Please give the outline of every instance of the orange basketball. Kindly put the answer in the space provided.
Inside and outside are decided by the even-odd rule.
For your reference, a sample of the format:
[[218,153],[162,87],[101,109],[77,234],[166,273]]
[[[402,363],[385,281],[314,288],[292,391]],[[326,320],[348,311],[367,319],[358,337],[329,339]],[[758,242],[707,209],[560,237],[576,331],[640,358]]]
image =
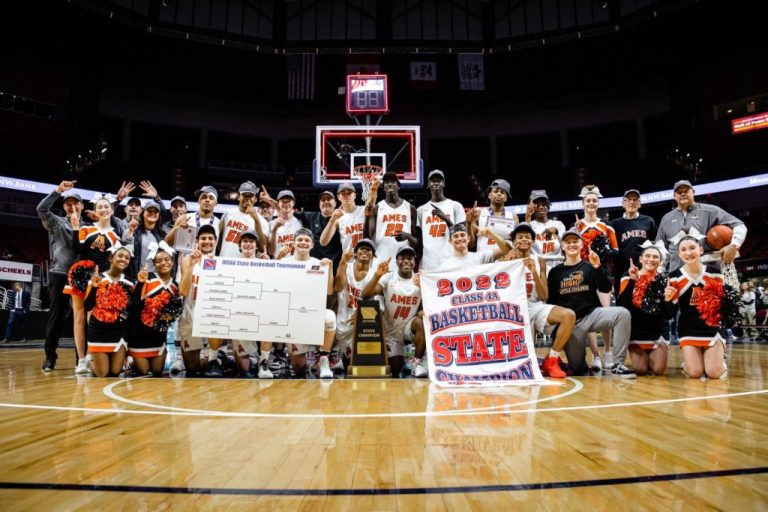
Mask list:
[[706,237],[706,241],[709,246],[716,250],[719,250],[731,243],[733,231],[730,227],[723,225],[716,225],[708,230]]

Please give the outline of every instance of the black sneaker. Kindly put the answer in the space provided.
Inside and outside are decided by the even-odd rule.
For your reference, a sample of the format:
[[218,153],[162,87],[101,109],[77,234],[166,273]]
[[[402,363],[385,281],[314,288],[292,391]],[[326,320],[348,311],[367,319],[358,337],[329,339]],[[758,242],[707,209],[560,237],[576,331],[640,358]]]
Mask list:
[[615,364],[611,370],[611,375],[617,376],[621,378],[632,379],[636,378],[637,376],[634,371],[631,370],[624,365],[620,363],[619,364]]
[[50,372],[54,370],[56,362],[55,359],[46,359],[43,364],[41,369],[45,372]]
[[223,376],[223,370],[220,362],[217,358],[216,360],[210,361],[207,366],[205,373],[205,377],[214,377],[214,378]]

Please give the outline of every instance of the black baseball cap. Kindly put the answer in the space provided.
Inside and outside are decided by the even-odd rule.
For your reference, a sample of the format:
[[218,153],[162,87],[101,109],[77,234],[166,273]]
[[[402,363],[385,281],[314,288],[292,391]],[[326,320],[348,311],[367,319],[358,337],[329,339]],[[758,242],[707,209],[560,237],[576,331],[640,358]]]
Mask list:
[[355,253],[363,246],[368,246],[372,251],[375,256],[375,244],[372,240],[365,238],[359,241],[355,247]]
[[510,235],[510,237],[513,241],[517,233],[524,232],[529,233],[535,240],[536,234],[533,228],[528,223],[522,223],[514,228]]
[[213,234],[216,239],[217,237],[218,239],[217,234],[215,227],[211,224],[203,224],[205,225],[199,227],[198,230],[196,234],[196,238],[199,238],[202,234],[209,233]]

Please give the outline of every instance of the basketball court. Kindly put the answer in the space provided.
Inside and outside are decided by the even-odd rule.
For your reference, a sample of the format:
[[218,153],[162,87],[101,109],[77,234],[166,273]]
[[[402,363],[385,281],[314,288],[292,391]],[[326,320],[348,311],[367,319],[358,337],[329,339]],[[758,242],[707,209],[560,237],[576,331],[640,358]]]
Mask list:
[[0,351],[2,464],[0,486],[4,510],[56,509],[63,510],[104,507],[144,510],[224,508],[231,511],[263,506],[270,510],[454,510],[523,509],[572,510],[577,507],[609,511],[619,506],[639,510],[761,510],[768,500],[768,430],[764,412],[768,350],[764,344],[749,343],[730,345],[728,380],[691,380],[679,374],[680,350],[672,349],[668,376],[629,380],[606,377],[568,379],[560,386],[445,391],[422,380],[298,380],[110,379],[75,378],[61,357],[61,370],[45,376],[39,370],[39,349],[7,348]]

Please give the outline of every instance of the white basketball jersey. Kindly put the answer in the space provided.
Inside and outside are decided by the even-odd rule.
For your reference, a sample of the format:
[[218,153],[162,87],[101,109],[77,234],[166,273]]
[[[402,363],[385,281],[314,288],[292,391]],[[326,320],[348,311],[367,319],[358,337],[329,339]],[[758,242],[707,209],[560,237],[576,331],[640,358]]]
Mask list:
[[[496,216],[491,214],[491,208],[481,208],[478,223],[478,228],[486,227],[490,227],[492,231],[506,240],[510,240],[511,232],[517,224],[515,214],[509,212],[505,209],[502,216]],[[491,238],[483,236],[477,236],[476,252],[493,252],[497,245],[495,241]],[[504,222],[494,223],[494,219],[509,219],[515,222]],[[510,241],[508,245],[512,245]]]
[[417,313],[421,300],[421,289],[414,284],[413,277],[409,279],[402,278],[396,273],[388,273],[381,278],[380,283],[383,289],[385,312],[384,318],[386,330],[386,341],[402,342],[404,338],[404,328]]
[[[561,251],[560,238],[565,232],[565,227],[563,223],[557,220],[549,220],[544,223],[535,220],[531,221],[530,225],[536,234],[532,252],[537,256],[542,257],[546,261],[548,270],[561,263],[564,259]],[[547,241],[547,229],[554,228],[558,231],[558,237],[552,237]]]
[[346,285],[342,291],[338,293],[338,304],[337,321],[341,323],[351,323],[358,307],[358,302],[362,297],[362,292],[373,277],[375,272],[375,268],[372,264],[368,272],[362,280],[358,281],[355,279],[354,264],[354,260],[347,263],[346,273],[347,281]]
[[421,229],[423,249],[423,255],[420,265],[420,270],[433,270],[439,268],[443,260],[453,256],[453,249],[450,244],[450,236],[447,224],[437,216],[431,214],[434,207],[438,207],[453,224],[461,223],[466,221],[466,215],[463,207],[459,202],[448,199],[438,203],[429,202],[417,208],[417,223]]
[[[239,247],[240,236],[246,231],[255,229],[255,223],[253,217],[240,211],[238,207],[226,212],[222,218],[223,225],[222,242],[219,256],[234,258],[242,257]],[[258,215],[261,227],[266,236],[269,232],[269,226],[262,216]]]
[[[541,300],[536,289],[534,277],[531,271],[526,267],[524,267],[525,277],[525,282],[526,292],[527,298],[529,303],[533,303],[538,302]],[[538,259],[535,254],[531,254],[531,259],[533,260],[536,270],[540,275],[541,269]]]
[[363,230],[365,219],[364,207],[358,205],[353,212],[349,213],[345,212],[339,219],[338,224],[338,230],[342,247],[342,251],[347,251],[350,246],[354,248],[363,237]]
[[391,256],[390,271],[396,271],[396,264],[395,257],[399,248],[405,246],[410,246],[407,241],[398,242],[394,237],[399,233],[404,233],[411,234],[411,226],[412,222],[411,213],[411,205],[408,201],[404,201],[399,207],[393,208],[387,204],[385,200],[378,202],[376,225],[376,235],[375,239],[376,247],[376,256],[378,260],[384,261]]
[[[275,252],[274,257],[278,254],[283,246],[294,241],[295,232],[302,227],[301,223],[296,217],[292,216],[285,224],[284,224],[278,228],[275,234],[276,241],[275,246]],[[276,220],[273,220],[270,224],[270,231],[276,221]]]

